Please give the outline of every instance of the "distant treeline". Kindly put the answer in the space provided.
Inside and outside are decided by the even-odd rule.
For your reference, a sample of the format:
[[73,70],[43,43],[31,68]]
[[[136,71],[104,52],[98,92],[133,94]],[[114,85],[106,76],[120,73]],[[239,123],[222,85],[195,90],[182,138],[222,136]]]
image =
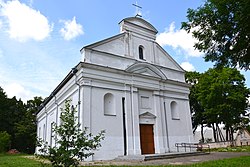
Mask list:
[[9,142],[8,142],[3,146],[5,151],[12,149],[16,149],[21,152],[28,153],[34,153],[36,140],[36,113],[38,109],[43,100],[41,97],[35,97],[31,100],[29,100],[25,104],[21,99],[17,100],[16,97],[8,98],[4,91],[0,86],[0,134],[5,136],[0,136],[0,140],[7,140],[8,133],[10,137]]

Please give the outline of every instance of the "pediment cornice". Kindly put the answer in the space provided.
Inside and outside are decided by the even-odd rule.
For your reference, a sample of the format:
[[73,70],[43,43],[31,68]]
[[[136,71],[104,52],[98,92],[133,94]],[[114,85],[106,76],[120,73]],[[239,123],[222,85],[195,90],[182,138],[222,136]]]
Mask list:
[[151,75],[151,76],[160,78],[165,80],[168,78],[165,75],[160,69],[153,65],[145,62],[137,62],[129,66],[126,70],[127,72],[139,74],[146,75]]

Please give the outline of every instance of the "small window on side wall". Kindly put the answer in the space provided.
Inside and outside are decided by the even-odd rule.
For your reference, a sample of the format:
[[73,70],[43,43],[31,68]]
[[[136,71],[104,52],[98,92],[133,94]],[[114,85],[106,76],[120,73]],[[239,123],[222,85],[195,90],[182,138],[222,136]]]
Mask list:
[[115,108],[115,102],[114,95],[110,93],[108,93],[104,95],[104,115],[116,116],[114,115],[116,115]]
[[144,54],[143,56],[144,49],[142,45],[140,45],[139,48],[139,59],[144,60]]
[[177,103],[174,101],[173,100],[170,104],[171,111],[171,115],[173,120],[179,120],[180,119],[179,114]]
[[43,126],[43,139],[45,142],[46,138],[46,134],[45,123]]

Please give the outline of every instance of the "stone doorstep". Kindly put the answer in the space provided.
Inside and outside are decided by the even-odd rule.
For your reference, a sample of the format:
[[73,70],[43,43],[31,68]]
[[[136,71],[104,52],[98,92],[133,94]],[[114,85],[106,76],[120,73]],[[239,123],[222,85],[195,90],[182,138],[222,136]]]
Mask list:
[[135,155],[121,156],[116,158],[115,160],[122,161],[130,160],[131,161],[145,161],[161,159],[168,159],[180,157],[194,156],[199,155],[206,155],[210,153],[204,152],[170,152],[172,153],[157,154],[153,154],[139,155]]
[[168,159],[182,157],[194,156],[201,155],[206,155],[210,153],[206,152],[175,152],[173,153],[157,154],[149,155],[145,155],[145,157],[144,161],[152,160],[163,159]]

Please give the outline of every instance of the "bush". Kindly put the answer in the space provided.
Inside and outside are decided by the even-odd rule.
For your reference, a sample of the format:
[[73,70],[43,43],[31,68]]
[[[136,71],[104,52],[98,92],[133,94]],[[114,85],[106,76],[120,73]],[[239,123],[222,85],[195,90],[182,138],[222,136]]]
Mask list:
[[74,106],[71,106],[70,101],[66,99],[65,105],[65,109],[60,109],[62,110],[60,118],[62,122],[60,125],[53,124],[52,130],[54,134],[53,138],[57,144],[57,146],[51,146],[46,142],[39,139],[37,147],[38,147],[38,157],[45,158],[51,161],[52,166],[61,167],[78,166],[79,162],[78,163],[79,158],[86,158],[94,154],[93,151],[102,146],[100,142],[104,139],[104,131],[102,131],[95,136],[87,133],[87,129],[86,128],[82,130],[79,123],[77,123],[77,117],[75,117],[77,111]]
[[10,141],[11,137],[6,131],[2,131],[1,133],[0,131],[0,152],[5,152],[9,149],[11,141],[11,139]]

